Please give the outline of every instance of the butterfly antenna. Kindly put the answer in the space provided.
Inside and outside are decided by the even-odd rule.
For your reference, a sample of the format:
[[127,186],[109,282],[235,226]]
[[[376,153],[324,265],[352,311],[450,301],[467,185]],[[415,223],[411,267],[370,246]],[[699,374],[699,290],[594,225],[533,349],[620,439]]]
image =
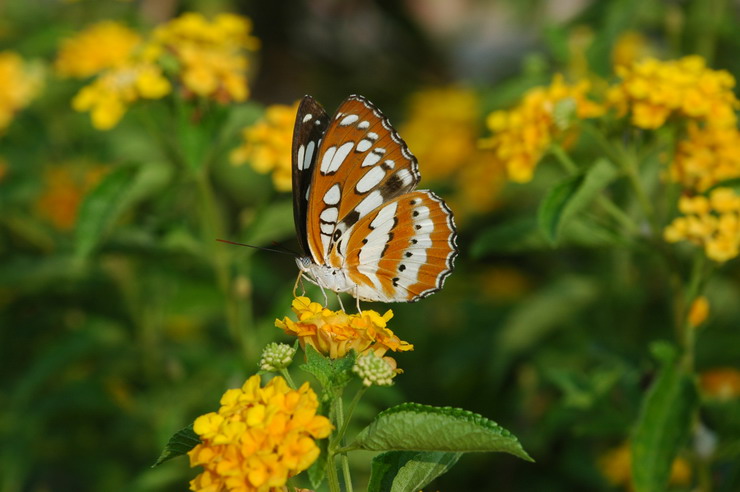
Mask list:
[[229,244],[247,247],[260,250],[269,251],[290,255],[296,257],[300,255],[290,250],[283,248],[280,249],[276,248],[270,248],[253,245],[236,242],[228,240],[220,239],[216,239],[217,241]]

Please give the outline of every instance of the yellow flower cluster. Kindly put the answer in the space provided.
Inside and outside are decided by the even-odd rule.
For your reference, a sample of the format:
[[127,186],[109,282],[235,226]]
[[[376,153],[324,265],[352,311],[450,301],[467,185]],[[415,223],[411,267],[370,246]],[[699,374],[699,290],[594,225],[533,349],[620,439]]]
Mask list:
[[63,40],[55,62],[55,68],[58,74],[64,77],[86,78],[97,74],[104,70],[126,64],[137,47],[143,42],[138,34],[121,23],[113,21],[102,21],[86,28],[73,37]]
[[678,60],[664,61],[648,58],[628,66],[619,66],[616,70],[622,82],[608,90],[607,98],[611,105],[615,107],[620,116],[630,113],[632,124],[642,129],[655,129],[661,127],[671,115],[678,115],[717,126],[734,126],[736,119],[734,111],[739,104],[733,93],[734,79],[728,72],[712,70],[706,67],[705,61],[700,56],[688,56]]
[[116,126],[130,105],[139,99],[158,99],[163,97],[171,91],[171,86],[158,65],[147,61],[139,61],[112,68],[104,72],[90,84],[82,88],[73,99],[72,106],[75,110],[81,112],[90,111],[93,126],[100,130],[107,130]]
[[49,168],[44,172],[43,181],[43,188],[35,203],[35,210],[38,215],[60,231],[67,231],[72,229],[76,223],[77,216],[79,207],[86,193],[97,184],[108,170],[103,166],[89,166],[72,163],[65,164]]
[[387,323],[394,315],[390,309],[383,315],[371,310],[365,310],[358,314],[348,314],[343,311],[332,311],[315,302],[311,302],[308,297],[296,297],[292,303],[292,308],[298,319],[297,323],[286,316],[283,320],[276,320],[275,324],[288,334],[298,336],[303,349],[308,344],[321,353],[333,359],[344,357],[352,348],[359,355],[372,352],[379,357],[383,357],[391,366],[395,370],[397,366],[394,359],[384,356],[387,351],[413,351],[413,345],[401,340],[387,327]]
[[201,442],[188,453],[191,466],[202,466],[205,470],[190,482],[190,490],[204,492],[228,491],[233,492],[268,492],[284,486],[288,478],[305,470],[319,457],[320,451],[314,440],[327,437],[333,427],[327,418],[316,414],[318,407],[318,398],[306,382],[297,390],[291,390],[283,378],[275,377],[263,388],[260,384],[260,377],[255,375],[249,378],[241,388],[228,390],[222,397],[220,410],[201,416],[195,420],[193,430],[200,436]]
[[0,136],[11,122],[16,112],[27,106],[37,93],[41,85],[41,73],[30,66],[15,52],[3,51],[0,54]]
[[712,125],[702,127],[692,122],[688,126],[687,137],[678,143],[673,162],[670,169],[671,178],[686,188],[703,192],[720,181],[740,177],[740,132],[734,125],[725,127]]
[[197,96],[211,98],[222,103],[245,100],[248,96],[246,73],[248,66],[247,50],[255,50],[258,45],[258,40],[250,35],[251,27],[250,19],[230,14],[219,14],[211,23],[200,14],[187,13],[158,27],[148,40],[121,24],[113,21],[104,21],[91,26],[63,42],[55,63],[59,75],[82,78],[96,75],[94,80],[77,94],[72,103],[74,109],[81,112],[90,111],[93,126],[100,130],[107,130],[116,126],[130,105],[141,99],[159,99],[172,92],[172,85],[166,74],[170,73],[181,82],[185,97]]
[[646,58],[652,54],[653,49],[648,40],[643,34],[636,31],[626,31],[618,37],[611,54],[612,58],[612,63],[614,67],[629,66]]
[[603,108],[586,97],[590,87],[586,80],[573,85],[566,84],[561,75],[556,75],[549,87],[537,87],[527,92],[519,106],[507,111],[495,111],[488,116],[487,125],[493,135],[482,141],[483,147],[493,149],[497,159],[506,164],[509,180],[522,183],[530,181],[537,164],[555,138],[566,136],[573,120],[597,117],[603,113]]
[[[598,461],[599,468],[606,479],[615,486],[620,486],[627,490],[631,490],[632,475],[631,468],[632,455],[629,442],[625,442],[617,447],[607,451],[602,455]],[[692,470],[687,460],[681,457],[677,457],[673,462],[670,473],[669,482],[672,485],[683,486],[687,485],[691,482]]]
[[299,102],[292,105],[272,105],[267,108],[262,119],[253,125],[243,130],[243,144],[232,151],[230,158],[232,163],[238,165],[247,162],[258,172],[263,174],[271,172],[274,185],[280,191],[290,191],[292,187],[291,166],[291,158],[292,136]]
[[679,201],[679,211],[685,215],[677,218],[664,230],[664,239],[669,242],[677,242],[683,240],[688,240],[704,248],[707,257],[718,262],[725,262],[740,254],[740,198],[731,188],[717,188],[711,192],[708,198],[701,195],[692,197],[682,196]]
[[246,52],[258,49],[259,41],[250,34],[252,27],[249,19],[233,14],[219,14],[210,22],[200,13],[187,13],[157,28],[154,33],[155,42],[162,46],[166,51],[174,55],[180,65],[179,76],[186,94],[211,98],[223,103],[246,100],[248,96],[247,71],[249,64]]
[[471,157],[475,153],[478,134],[478,122],[480,115],[478,98],[473,90],[457,87],[445,87],[422,90],[413,94],[410,99],[408,116],[404,124],[399,127],[399,132],[417,158],[423,165],[424,178],[431,181],[443,180],[467,164]]

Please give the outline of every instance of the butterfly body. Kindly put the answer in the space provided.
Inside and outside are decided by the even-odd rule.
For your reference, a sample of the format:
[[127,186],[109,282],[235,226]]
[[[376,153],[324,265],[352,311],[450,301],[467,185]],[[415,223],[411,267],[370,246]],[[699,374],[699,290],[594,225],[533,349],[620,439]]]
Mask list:
[[321,287],[337,292],[347,292],[361,300],[389,302],[412,302],[438,291],[452,270],[457,251],[455,227],[451,212],[442,199],[430,191],[414,190],[420,178],[416,159],[377,107],[361,96],[349,96],[331,118],[313,98],[305,96],[299,107],[294,131],[293,158],[294,217],[300,245],[305,255],[296,260],[300,270]]

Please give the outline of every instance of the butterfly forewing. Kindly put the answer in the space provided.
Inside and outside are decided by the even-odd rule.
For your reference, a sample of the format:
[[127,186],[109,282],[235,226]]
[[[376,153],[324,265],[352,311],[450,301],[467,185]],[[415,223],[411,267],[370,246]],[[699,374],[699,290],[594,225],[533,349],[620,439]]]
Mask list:
[[312,173],[318,156],[318,149],[324,134],[329,124],[329,116],[318,102],[310,96],[304,96],[298,108],[294,129],[292,148],[292,173],[294,222],[300,246],[305,255],[312,255],[315,262],[320,260],[313,255],[309,245],[307,227],[308,199]]
[[308,246],[315,259],[339,268],[345,253],[341,248],[342,236],[356,224],[386,202],[415,188],[420,178],[416,160],[407,147],[378,108],[361,96],[350,96],[339,107],[325,132],[312,173],[311,192],[307,214],[307,228]]

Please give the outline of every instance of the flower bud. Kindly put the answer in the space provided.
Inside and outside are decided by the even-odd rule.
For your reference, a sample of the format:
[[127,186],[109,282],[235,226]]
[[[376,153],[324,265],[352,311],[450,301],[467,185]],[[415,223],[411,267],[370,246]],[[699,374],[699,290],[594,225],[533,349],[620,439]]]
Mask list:
[[372,385],[384,386],[388,386],[392,385],[392,380],[395,375],[395,371],[387,361],[379,357],[372,352],[358,358],[352,370],[356,374],[362,379],[364,385],[368,387]]
[[265,371],[276,372],[286,368],[291,364],[296,351],[297,350],[287,344],[281,343],[270,343],[264,348],[260,362],[260,368]]

